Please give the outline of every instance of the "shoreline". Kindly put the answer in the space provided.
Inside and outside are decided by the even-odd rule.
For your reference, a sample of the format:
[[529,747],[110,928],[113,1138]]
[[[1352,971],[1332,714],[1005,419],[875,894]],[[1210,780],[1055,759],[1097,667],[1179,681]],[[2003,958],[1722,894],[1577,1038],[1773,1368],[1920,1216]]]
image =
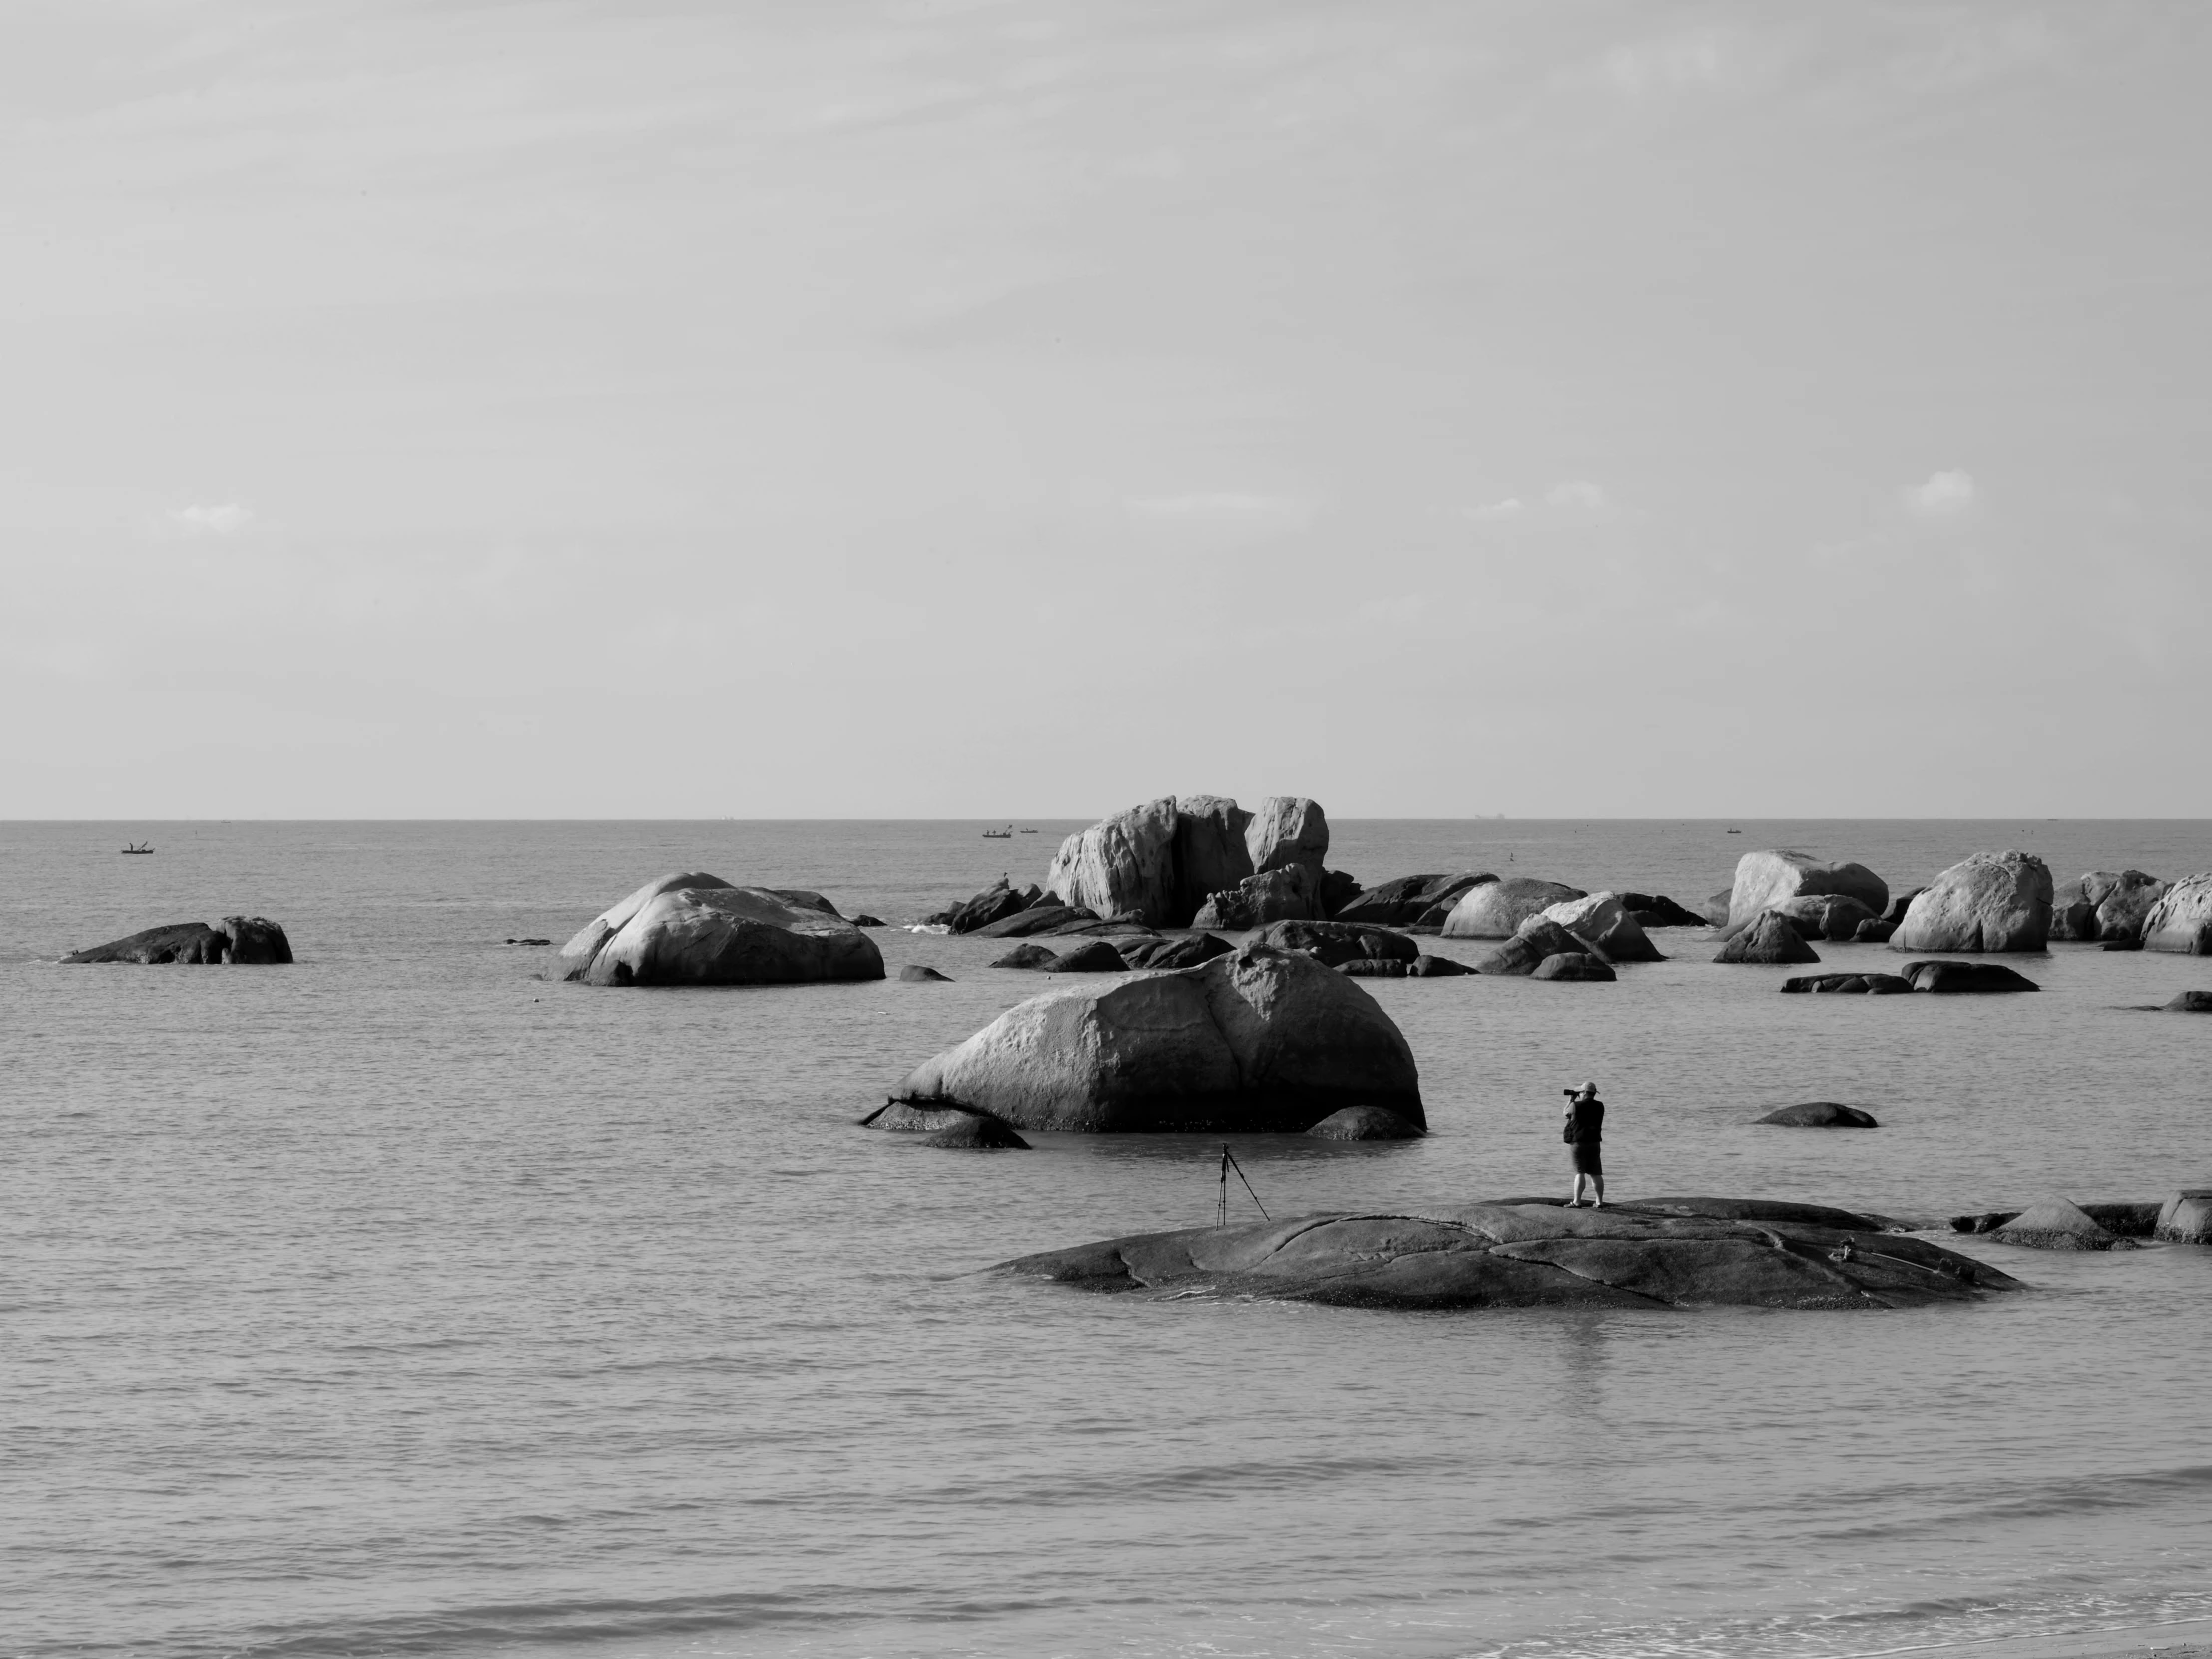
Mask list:
[[1982,1659],[2212,1659],[2212,1616],[2171,1622],[2117,1626],[2070,1633],[1996,1637],[1856,1651],[1843,1659],[1904,1659],[1918,1655]]

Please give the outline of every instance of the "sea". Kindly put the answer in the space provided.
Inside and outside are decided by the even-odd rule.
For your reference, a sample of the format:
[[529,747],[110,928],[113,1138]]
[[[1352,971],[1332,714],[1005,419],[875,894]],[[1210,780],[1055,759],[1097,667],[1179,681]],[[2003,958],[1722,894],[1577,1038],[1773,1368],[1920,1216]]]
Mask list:
[[[30,1659],[436,1655],[550,1659],[919,1655],[1525,1659],[1896,1654],[2212,1618],[2212,1249],[2055,1254],[1956,1240],[2033,1288],[1974,1306],[1887,1312],[1545,1310],[1422,1314],[1087,1293],[984,1271],[1017,1254],[1216,1217],[1219,1138],[1035,1135],[1033,1152],[953,1153],[857,1125],[907,1070],[1043,986],[990,963],[1004,944],[905,929],[1002,874],[1034,881],[1075,821],[1025,820],[1039,833],[985,840],[982,821],[11,823],[0,833],[0,1653]],[[1711,932],[1658,932],[1667,959],[1592,985],[1473,977],[1362,982],[1408,1036],[1433,1134],[1399,1145],[1241,1136],[1232,1215],[1425,1205],[1566,1189],[1560,1091],[1594,1079],[1607,1099],[1609,1196],[1756,1195],[1874,1209],[1918,1225],[2039,1199],[2142,1200],[2212,1181],[2212,1019],[2145,1010],[2212,982],[2212,960],[2064,945],[2015,961],[2041,994],[1986,997],[1778,996],[1785,968],[1716,965]],[[1981,848],[2033,851],[2063,880],[2090,869],[2212,870],[2208,821],[1390,821],[1337,820],[1329,862],[1363,879],[1472,869],[1668,895],[1694,907],[1761,846],[1864,861],[1901,889]],[[643,881],[677,869],[804,888],[884,918],[882,984],[619,991],[562,983],[550,948]],[[150,925],[244,912],[281,921],[298,957],[285,968],[58,966],[58,956]],[[1877,1131],[1787,1131],[1752,1120],[1807,1099],[1867,1106]],[[1829,968],[1893,966],[1881,947],[1821,944]],[[950,983],[900,983],[905,963],[934,965]]]

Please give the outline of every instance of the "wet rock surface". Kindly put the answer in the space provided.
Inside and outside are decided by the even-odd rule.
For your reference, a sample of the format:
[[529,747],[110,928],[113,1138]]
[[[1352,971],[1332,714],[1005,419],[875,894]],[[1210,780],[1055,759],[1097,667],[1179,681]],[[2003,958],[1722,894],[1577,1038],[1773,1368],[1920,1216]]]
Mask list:
[[1422,1127],[1393,1112],[1378,1107],[1361,1106],[1346,1108],[1331,1114],[1305,1132],[1310,1136],[1321,1139],[1343,1141],[1400,1141],[1420,1138],[1426,1133]]
[[1796,976],[1786,980],[1780,988],[1785,993],[1896,994],[1910,992],[1914,987],[1904,976],[1880,973],[1862,974],[1835,972],[1820,975]]
[[1392,929],[1356,923],[1291,921],[1272,924],[1257,933],[1251,943],[1279,949],[1304,951],[1332,968],[1354,959],[1413,961],[1420,953],[1413,939]]
[[1780,1108],[1757,1119],[1759,1124],[1798,1127],[1874,1129],[1879,1127],[1879,1122],[1872,1114],[1860,1108],[1833,1102],[1806,1102]]
[[668,875],[646,885],[586,924],[562,950],[566,979],[602,986],[737,985],[882,980],[886,975],[876,943],[848,921],[811,906],[794,904],[772,889],[734,886],[706,873]]
[[265,918],[232,916],[214,925],[196,922],[159,926],[61,957],[67,964],[130,963],[149,965],[281,965],[294,961],[288,939],[281,926]]
[[1532,980],[1577,982],[1612,982],[1618,978],[1613,968],[1599,957],[1584,951],[1571,951],[1549,955],[1540,962],[1529,976]]
[[949,976],[930,966],[919,964],[909,964],[901,968],[898,977],[901,982],[916,983],[947,983],[952,982]]
[[1900,974],[1915,990],[1942,994],[1989,994],[2039,991],[2040,987],[2013,969],[1998,963],[1933,960],[1909,962],[1900,970]]
[[1017,1258],[994,1271],[1097,1291],[1263,1298],[1382,1309],[1428,1310],[1547,1306],[1669,1308],[1742,1306],[1817,1310],[1872,1309],[1968,1303],[2020,1286],[2011,1276],[1926,1240],[1886,1233],[1887,1218],[1819,1206],[1681,1197],[1578,1209],[1524,1198],[1396,1212],[1324,1212],[1257,1224],[1133,1235]]

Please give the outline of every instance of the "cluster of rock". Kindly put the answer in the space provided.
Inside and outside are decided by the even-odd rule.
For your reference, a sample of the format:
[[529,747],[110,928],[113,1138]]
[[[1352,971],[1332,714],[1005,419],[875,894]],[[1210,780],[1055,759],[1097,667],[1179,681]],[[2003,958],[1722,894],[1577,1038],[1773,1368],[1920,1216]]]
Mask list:
[[707,873],[669,874],[645,885],[587,923],[563,948],[564,978],[600,986],[751,985],[883,979],[884,967],[877,945],[820,894],[801,890],[740,887]]
[[1889,942],[1893,949],[1904,951],[2039,952],[2047,948],[2054,890],[2050,873],[2041,859],[2015,850],[1977,853],[1947,869],[1914,899]]
[[280,965],[294,962],[286,931],[278,924],[262,917],[229,916],[214,924],[191,922],[158,926],[62,957],[64,964],[115,963],[218,965]]
[[[1328,825],[1320,805],[1304,797],[1268,797],[1255,814],[1225,796],[1166,797],[1131,808],[1067,838],[1051,861],[1042,887],[1062,903],[1109,916],[1129,915],[1153,927],[1249,927],[1280,919],[1320,919],[1326,915]],[[1347,898],[1348,878],[1338,877],[1334,887]]]
[[1084,1131],[1304,1131],[1345,1107],[1377,1107],[1424,1128],[1417,1071],[1404,1035],[1362,988],[1309,953],[1255,941],[1194,968],[1051,990],[1010,1009],[970,1038],[919,1066],[866,1121],[880,1128],[941,1129],[947,1112],[981,1113],[1021,1129]]
[[2204,1245],[2212,1243],[2212,1188],[2179,1190],[2162,1201],[2078,1204],[2059,1196],[2048,1197],[2022,1211],[1997,1211],[1951,1217],[1950,1226],[1956,1232],[1985,1235],[1996,1242],[2031,1248],[2077,1251],[2100,1251],[2135,1248],[2145,1239]]
[[2119,872],[2091,871],[2054,891],[2049,936],[2054,940],[2119,943],[2140,941],[2145,920],[2173,884],[2129,868]]
[[1131,1235],[1002,1262],[997,1271],[1095,1291],[1250,1297],[1388,1309],[1453,1309],[1546,1306],[1673,1308],[1712,1306],[1851,1309],[1961,1304],[2020,1287],[2017,1280],[1955,1251],[1893,1232],[1889,1218],[1813,1205],[1707,1198],[1656,1199],[1595,1209],[1566,1207],[1553,1200],[1510,1198],[1490,1202],[1378,1213],[1325,1212],[1243,1226]]
[[1907,963],[1898,974],[1840,972],[1791,977],[1780,988],[1785,993],[1836,993],[1881,995],[1917,991],[1942,994],[2032,992],[2041,988],[2015,970],[1997,963],[1962,962],[1938,959]]

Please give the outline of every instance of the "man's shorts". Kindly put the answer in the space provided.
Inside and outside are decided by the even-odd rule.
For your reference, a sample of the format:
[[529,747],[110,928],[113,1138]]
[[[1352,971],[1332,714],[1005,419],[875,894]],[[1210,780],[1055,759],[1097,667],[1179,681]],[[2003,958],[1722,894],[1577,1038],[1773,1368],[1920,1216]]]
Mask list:
[[1575,1143],[1571,1148],[1575,1173],[1599,1178],[1603,1176],[1600,1142]]

